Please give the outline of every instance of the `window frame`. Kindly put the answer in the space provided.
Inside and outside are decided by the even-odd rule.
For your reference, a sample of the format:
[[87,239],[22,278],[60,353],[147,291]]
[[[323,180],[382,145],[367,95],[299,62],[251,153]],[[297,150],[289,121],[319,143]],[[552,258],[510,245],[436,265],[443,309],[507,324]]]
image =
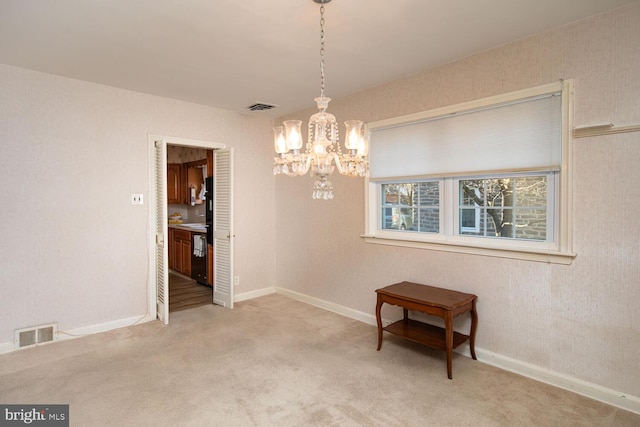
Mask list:
[[[408,115],[374,122],[366,124],[369,130],[407,124],[458,112],[560,92],[562,97],[561,162],[559,170],[555,171],[546,168],[538,170],[488,171],[466,175],[421,177],[401,177],[370,181],[369,177],[365,177],[365,231],[362,237],[369,243],[481,255],[562,264],[570,264],[576,255],[572,249],[572,157],[573,80],[564,80],[559,82]],[[552,231],[555,238],[553,242],[545,242],[510,239],[476,238],[465,235],[458,235],[454,232],[459,224],[458,198],[458,180],[473,177],[486,178],[495,175],[507,176],[544,174],[553,173],[552,182],[548,182],[548,186],[552,185],[555,198],[552,202],[555,211]],[[395,183],[400,181],[415,182],[424,180],[440,180],[440,233],[436,234],[430,233],[384,230],[380,228],[381,185],[385,183]]]
[[[458,225],[453,228],[459,230],[458,234],[463,231],[470,232],[479,232],[480,228],[481,207],[476,203],[474,201],[474,207],[469,207],[465,209],[469,211],[473,211],[474,215],[474,227],[465,227],[460,224],[461,220],[462,222],[460,215],[457,216]],[[458,193],[457,200],[458,200],[457,207],[458,212],[460,212],[460,202],[459,185],[456,187],[458,188],[457,193]],[[459,179],[456,181],[459,182]]]

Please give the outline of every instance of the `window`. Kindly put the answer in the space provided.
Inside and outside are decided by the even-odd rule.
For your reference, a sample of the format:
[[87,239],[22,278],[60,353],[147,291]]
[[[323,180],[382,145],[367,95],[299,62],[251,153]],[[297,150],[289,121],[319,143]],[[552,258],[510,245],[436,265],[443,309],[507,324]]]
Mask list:
[[570,147],[569,130],[571,81],[563,82],[530,89],[436,110],[368,124],[371,137],[365,238],[369,242],[553,262],[569,263],[574,255],[571,251],[570,216]]
[[439,182],[433,182],[397,183],[381,185],[382,197],[383,202],[381,207],[382,229],[387,229],[433,233],[439,233],[439,211],[440,197]]
[[459,227],[457,233],[463,235],[537,241],[546,241],[554,235],[548,229],[549,222],[548,213],[552,213],[552,206],[548,206],[547,196],[548,192],[547,184],[548,180],[546,175],[531,175],[533,176],[501,177],[457,180],[459,199],[457,209],[460,215]]

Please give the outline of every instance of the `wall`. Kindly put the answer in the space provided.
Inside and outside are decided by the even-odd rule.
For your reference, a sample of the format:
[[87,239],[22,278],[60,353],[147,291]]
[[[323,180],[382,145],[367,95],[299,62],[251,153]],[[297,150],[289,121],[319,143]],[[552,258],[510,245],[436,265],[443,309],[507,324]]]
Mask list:
[[[331,179],[335,187],[334,201],[312,201],[311,194],[313,178],[276,177],[277,243],[277,285],[315,298],[374,315],[376,288],[404,280],[443,286],[478,294],[479,325],[476,344],[486,354],[494,354],[524,366],[531,366],[631,396],[640,396],[640,275],[640,222],[632,220],[640,208],[640,133],[575,139],[573,157],[574,250],[579,254],[570,266],[368,244],[359,236],[364,232],[364,188],[361,180],[338,176]],[[629,6],[442,66],[333,101],[329,108],[339,122],[353,118],[375,121],[567,79],[576,79],[575,127],[611,122],[618,126],[640,124],[640,79],[636,78],[640,65],[640,2]],[[386,309],[384,316],[399,318],[400,312]],[[314,112],[311,108],[295,116],[305,118]]]
[[[235,272],[243,278],[237,293],[273,286],[275,279],[274,230],[274,181],[271,169],[271,120],[257,115],[245,115],[21,69],[0,65],[0,137],[2,152],[0,159],[0,237],[0,348],[11,349],[14,329],[55,322],[65,331],[143,317],[147,309],[149,203],[134,207],[130,202],[130,193],[142,193],[145,201],[150,201],[148,134],[219,142],[235,148]],[[256,205],[262,208],[259,220],[252,214]]]

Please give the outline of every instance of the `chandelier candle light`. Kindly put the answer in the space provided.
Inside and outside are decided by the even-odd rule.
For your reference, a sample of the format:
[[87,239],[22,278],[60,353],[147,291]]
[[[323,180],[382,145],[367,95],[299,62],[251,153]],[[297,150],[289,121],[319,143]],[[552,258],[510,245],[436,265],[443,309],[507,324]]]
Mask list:
[[326,179],[336,168],[340,174],[354,177],[358,176],[363,177],[368,173],[368,164],[366,157],[368,150],[368,136],[363,127],[363,122],[359,120],[350,120],[345,122],[346,129],[345,140],[345,153],[342,152],[339,141],[338,125],[335,116],[326,112],[330,98],[324,96],[325,77],[324,46],[325,39],[324,26],[324,5],[332,0],[312,0],[320,5],[320,68],[321,86],[320,97],[315,99],[319,112],[312,115],[309,120],[308,133],[308,142],[302,152],[303,140],[301,129],[302,120],[288,120],[283,122],[283,126],[273,127],[275,151],[278,156],[274,158],[274,175],[283,174],[290,176],[302,176],[310,171],[311,176],[317,175],[319,179],[314,182],[313,199],[333,200],[333,185]]

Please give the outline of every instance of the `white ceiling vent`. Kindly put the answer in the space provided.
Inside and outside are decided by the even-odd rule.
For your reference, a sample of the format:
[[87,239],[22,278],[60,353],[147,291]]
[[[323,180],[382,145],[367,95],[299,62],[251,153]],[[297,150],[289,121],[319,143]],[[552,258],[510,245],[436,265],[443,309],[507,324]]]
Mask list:
[[256,103],[247,107],[250,111],[258,111],[269,110],[274,108],[278,106],[264,103]]
[[57,333],[57,324],[50,324],[15,330],[14,344],[16,349],[34,346],[36,345],[54,341]]

